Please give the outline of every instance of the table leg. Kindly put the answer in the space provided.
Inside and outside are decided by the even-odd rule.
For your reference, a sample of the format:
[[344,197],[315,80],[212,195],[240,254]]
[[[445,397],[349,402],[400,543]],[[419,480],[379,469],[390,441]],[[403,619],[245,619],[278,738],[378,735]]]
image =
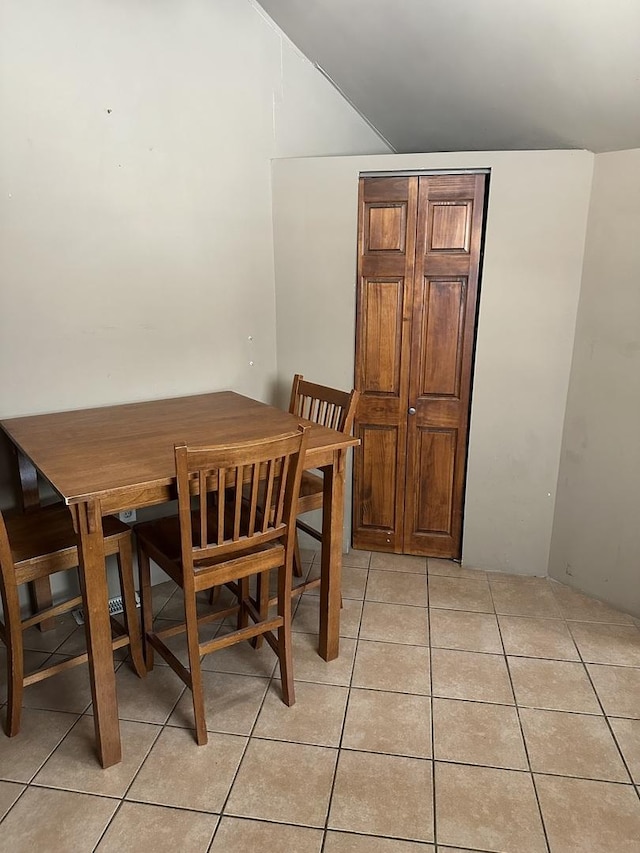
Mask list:
[[97,750],[100,762],[104,769],[121,761],[121,748],[110,622],[108,606],[108,593],[101,512],[99,502],[91,502],[73,507],[74,521],[79,538],[80,580],[84,606],[85,626]]
[[322,468],[324,476],[321,565],[319,653],[327,662],[338,657],[341,599],[342,545],[343,531],[345,468],[345,451],[339,450],[334,453],[334,464]]

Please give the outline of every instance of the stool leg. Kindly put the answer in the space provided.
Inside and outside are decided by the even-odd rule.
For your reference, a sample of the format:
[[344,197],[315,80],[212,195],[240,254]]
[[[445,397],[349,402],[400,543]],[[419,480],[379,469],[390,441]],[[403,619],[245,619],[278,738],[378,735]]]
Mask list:
[[120,580],[126,629],[129,636],[129,646],[134,670],[139,677],[146,677],[147,671],[143,656],[140,627],[135,600],[135,591],[133,579],[133,564],[131,538],[130,534],[120,540],[118,554],[116,555]]
[[287,570],[286,565],[278,568],[278,615],[282,617],[283,623],[278,629],[277,634],[278,656],[280,667],[283,701],[288,706],[292,706],[295,702],[292,653],[292,633],[291,568]]
[[303,572],[297,531],[296,530],[295,543],[294,557],[293,566],[293,574],[297,577],[303,577]]
[[153,622],[153,607],[151,586],[150,579],[150,562],[147,554],[139,543],[137,551],[140,582],[141,612],[142,618],[142,630],[143,646],[146,668],[148,672],[152,670],[154,665],[154,651],[147,635],[152,632]]
[[205,745],[208,740],[206,725],[199,642],[196,601],[194,590],[183,589],[185,597],[185,616],[192,695],[197,745]]
[[8,690],[6,715],[6,734],[10,737],[17,735],[20,730],[22,705],[24,685],[24,661],[23,640],[20,609],[17,588],[13,587],[8,589],[2,589],[2,603],[4,612],[5,634],[5,640],[7,648],[7,680]]

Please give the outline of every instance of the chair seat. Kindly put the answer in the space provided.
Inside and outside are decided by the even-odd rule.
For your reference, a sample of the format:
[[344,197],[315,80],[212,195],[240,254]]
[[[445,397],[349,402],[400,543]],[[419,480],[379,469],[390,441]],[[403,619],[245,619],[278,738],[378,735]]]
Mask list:
[[[18,584],[37,578],[40,565],[46,564],[46,574],[51,574],[52,561],[55,561],[61,571],[77,566],[77,549],[78,539],[73,527],[71,514],[67,506],[60,503],[38,508],[23,514],[6,517],[5,521],[11,548],[11,554],[19,577]],[[118,540],[129,535],[129,527],[114,516],[106,516],[103,520],[103,526],[105,542],[105,554],[115,554],[118,549]]]

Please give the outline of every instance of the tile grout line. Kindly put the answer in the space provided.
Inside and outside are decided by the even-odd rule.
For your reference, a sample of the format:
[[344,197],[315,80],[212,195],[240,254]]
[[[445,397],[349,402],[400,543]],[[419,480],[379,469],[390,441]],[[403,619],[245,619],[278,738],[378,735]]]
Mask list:
[[433,838],[434,848],[437,853],[438,849],[437,820],[436,764],[435,733],[434,700],[433,689],[433,668],[432,647],[431,624],[430,589],[429,562],[429,558],[426,556],[427,602],[426,614],[427,618],[428,644],[429,652],[429,688],[430,692],[431,736],[432,770],[432,799],[433,821]]
[[329,829],[329,821],[340,759],[343,749],[342,745],[351,698],[351,693],[355,669],[355,664],[357,656],[361,629],[364,612],[364,603],[366,596],[366,592],[369,581],[370,572],[371,552],[368,560],[367,573],[363,593],[363,607],[361,611],[355,643],[353,660],[349,680],[347,696],[338,745],[330,790],[329,795],[326,815],[323,830],[323,836],[321,846],[320,853],[324,853]]
[[[529,776],[531,780],[545,842],[548,853],[551,853],[551,847],[536,784],[534,774],[532,769],[529,751],[520,715],[520,710],[510,668],[498,615],[496,613],[496,621],[503,651],[503,656],[510,684],[514,699],[514,705],[526,758],[528,767]],[[495,603],[493,599],[493,593],[489,585],[490,596],[495,608]]]
[[[597,701],[609,731],[630,781],[631,786],[640,800],[640,790],[635,784],[634,779],[627,762],[621,747],[611,725],[608,715],[605,710],[604,705],[593,681],[582,652],[574,636],[568,619],[564,617],[565,624],[573,642],[582,665]],[[562,604],[558,599],[552,585],[550,585],[554,597],[563,613]],[[615,623],[588,623],[591,624],[617,624]],[[592,780],[595,781],[603,781],[613,784],[608,780]],[[628,783],[619,783],[612,783],[628,785]]]
[[[578,647],[578,653],[582,664],[599,706],[602,712],[602,716],[605,721],[608,730],[612,738],[626,772],[629,778],[629,781],[639,799],[640,797],[640,791],[636,785],[623,752],[613,729],[608,715],[605,710],[586,663],[583,658],[582,653]],[[608,784],[622,784],[628,787],[629,783],[620,781],[614,782],[611,780],[601,780],[591,780],[598,781]]]
[[[232,817],[234,816],[225,814],[227,805],[244,760],[251,743],[257,722],[264,705],[271,686],[274,682],[276,669],[279,669],[279,662],[276,656],[276,664],[273,669],[269,680],[253,722],[249,733],[246,737],[246,742],[227,792],[219,812],[219,818],[208,846],[207,851],[211,850],[221,825],[223,817]],[[291,625],[302,595],[297,596],[298,601],[295,608],[292,608],[291,617]],[[310,571],[313,565],[315,559],[315,555],[308,570]],[[295,689],[295,668],[294,670],[294,691]],[[280,679],[282,679],[282,674],[280,670]],[[269,583],[271,574],[269,573]]]

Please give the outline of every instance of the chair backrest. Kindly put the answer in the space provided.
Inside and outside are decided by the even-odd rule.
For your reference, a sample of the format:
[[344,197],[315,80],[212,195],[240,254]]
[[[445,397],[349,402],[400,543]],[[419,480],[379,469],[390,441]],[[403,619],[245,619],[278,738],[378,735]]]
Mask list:
[[359,395],[357,389],[347,392],[306,381],[301,374],[295,374],[293,381],[289,411],[294,415],[324,426],[349,434],[352,428],[356,412]]
[[0,638],[3,642],[7,642],[5,623],[7,618],[6,614],[16,608],[20,609],[15,572],[15,567],[12,555],[6,527],[1,511],[0,513],[0,600],[4,615],[4,622],[0,617]]
[[[214,558],[225,558],[280,538],[288,549],[288,558],[292,559],[295,536],[296,507],[303,468],[309,428],[300,426],[297,431],[262,440],[231,445],[190,448],[183,444],[175,447],[182,562],[185,574],[200,562]],[[264,512],[263,507],[271,507],[271,512]]]

